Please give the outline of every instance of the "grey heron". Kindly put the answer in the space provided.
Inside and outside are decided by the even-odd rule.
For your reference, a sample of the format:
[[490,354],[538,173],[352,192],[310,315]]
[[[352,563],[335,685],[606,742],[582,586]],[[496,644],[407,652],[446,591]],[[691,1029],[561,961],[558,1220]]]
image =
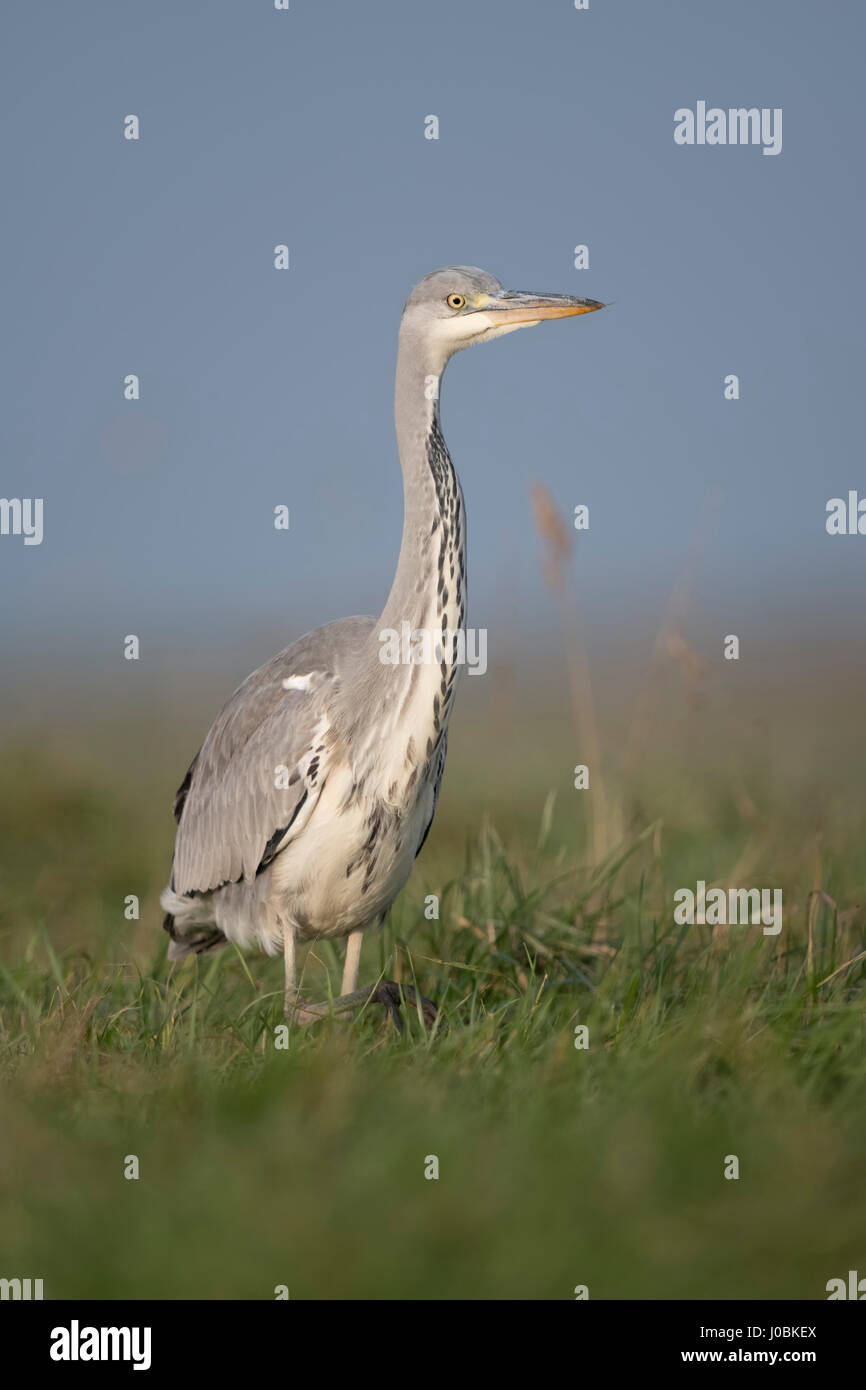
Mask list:
[[[400,325],[395,394],[395,419],[404,490],[404,524],[396,574],[381,616],[340,619],[306,634],[247,677],[219,713],[177,792],[174,805],[177,827],[170,883],[161,896],[171,959],[213,951],[229,942],[284,955],[286,1013],[302,1025],[375,997],[396,1012],[396,987],[392,981],[357,992],[362,933],[382,921],[405,883],[432,823],[445,763],[448,729],[460,668],[458,644],[444,636],[466,631],[466,525],[462,491],[440,429],[439,386],[446,364],[455,351],[549,319],[584,314],[604,307],[598,301],[559,294],[508,292],[492,275],[473,267],[457,266],[433,272],[417,283],[406,303]],[[296,950],[299,941],[348,937],[340,998],[325,1004],[306,1004],[298,994]],[[434,659],[386,662],[381,634],[407,631],[431,634]]]

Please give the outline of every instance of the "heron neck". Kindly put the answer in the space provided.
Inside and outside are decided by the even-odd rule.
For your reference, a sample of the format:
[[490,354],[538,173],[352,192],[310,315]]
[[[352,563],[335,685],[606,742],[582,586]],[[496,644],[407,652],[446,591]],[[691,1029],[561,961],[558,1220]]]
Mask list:
[[409,622],[413,629],[440,629],[445,619],[451,627],[462,626],[465,618],[465,513],[461,487],[440,429],[438,393],[444,364],[433,362],[400,340],[395,391],[395,425],[403,477],[404,517],[401,546],[394,580],[380,619],[380,629],[399,630],[401,623]]
[[440,430],[437,395],[441,371],[401,339],[395,391],[395,418],[404,489],[404,520],[401,546],[394,580],[383,610],[371,633],[351,702],[354,710],[377,709],[377,719],[358,728],[356,743],[356,782],[362,785],[366,770],[374,766],[389,803],[398,806],[419,795],[437,765],[441,769],[442,747],[462,666],[450,643],[466,624],[465,519],[461,489]]

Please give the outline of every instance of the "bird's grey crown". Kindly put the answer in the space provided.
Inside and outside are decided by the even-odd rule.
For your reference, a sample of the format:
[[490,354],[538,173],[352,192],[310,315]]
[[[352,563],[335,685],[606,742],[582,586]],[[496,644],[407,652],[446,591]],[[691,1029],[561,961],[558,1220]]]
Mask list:
[[442,301],[444,309],[447,296],[452,293],[459,293],[468,296],[482,293],[497,294],[502,291],[502,285],[494,276],[477,267],[465,266],[451,266],[432,272],[424,277],[415,285],[406,302],[405,308],[409,309]]

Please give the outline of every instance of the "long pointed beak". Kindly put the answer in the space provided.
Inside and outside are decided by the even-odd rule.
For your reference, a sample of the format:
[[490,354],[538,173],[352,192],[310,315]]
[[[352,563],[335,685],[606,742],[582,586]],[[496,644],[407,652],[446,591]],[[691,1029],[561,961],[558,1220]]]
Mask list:
[[497,295],[479,296],[476,305],[478,310],[494,316],[496,323],[509,324],[530,324],[550,319],[589,313],[605,307],[602,302],[559,294],[537,294],[521,292],[504,292]]

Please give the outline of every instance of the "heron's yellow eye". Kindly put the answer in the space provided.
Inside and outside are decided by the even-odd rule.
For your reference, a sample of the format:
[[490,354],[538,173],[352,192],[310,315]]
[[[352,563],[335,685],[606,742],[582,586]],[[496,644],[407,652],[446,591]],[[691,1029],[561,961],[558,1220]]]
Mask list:
[[447,298],[447,306],[454,310],[458,310],[464,307],[466,302],[465,296],[457,293],[452,293]]

